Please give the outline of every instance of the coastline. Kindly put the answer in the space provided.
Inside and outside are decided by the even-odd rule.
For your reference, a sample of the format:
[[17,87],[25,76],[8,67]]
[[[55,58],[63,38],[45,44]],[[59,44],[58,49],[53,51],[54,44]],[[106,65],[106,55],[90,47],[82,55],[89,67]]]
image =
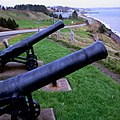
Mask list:
[[93,18],[91,17],[86,15],[82,15],[81,17],[87,20],[88,20],[88,21],[89,24],[98,23],[99,25],[103,25],[105,28],[105,33],[104,34],[111,38],[112,40],[113,38],[113,42],[114,41],[119,44],[120,44],[120,36],[113,31],[107,24],[102,21],[98,20],[99,19]]
[[113,42],[114,41],[119,44],[120,44],[120,36],[118,35],[114,32],[113,32],[111,28],[106,27],[106,23],[105,25],[103,22],[96,20],[101,24],[99,25],[104,25],[105,27],[105,33],[104,34],[111,38],[112,40],[113,38]]
[[92,17],[87,15],[87,17],[89,17],[96,20],[100,22],[106,26],[106,28],[111,29],[112,32],[113,30],[113,34],[114,33],[120,37],[120,33],[119,32],[112,29],[108,24],[101,20],[97,18]]
[[[100,21],[99,21],[94,18],[88,17],[89,16],[84,16],[84,18],[89,19],[89,22],[91,18],[92,22],[94,19],[94,23],[92,24],[88,24],[88,29],[89,31],[93,36],[94,41],[99,40],[103,41],[103,42],[105,45],[107,49],[108,53],[108,57],[104,60],[97,62],[100,63],[96,65],[97,67],[103,71],[105,71],[105,73],[108,73],[111,77],[112,75],[113,80],[114,78],[115,80],[120,82],[119,79],[120,81],[120,75],[119,77],[120,73],[120,37],[111,30],[112,29],[107,28],[107,26]],[[99,65],[103,65],[104,67],[99,66]],[[106,68],[108,69],[105,69]]]

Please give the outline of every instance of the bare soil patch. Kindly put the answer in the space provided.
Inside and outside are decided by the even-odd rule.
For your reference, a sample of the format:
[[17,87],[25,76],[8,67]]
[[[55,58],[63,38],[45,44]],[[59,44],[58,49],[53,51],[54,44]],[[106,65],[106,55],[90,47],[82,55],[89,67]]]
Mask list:
[[114,80],[119,83],[120,83],[120,75],[117,74],[110,70],[104,66],[100,64],[95,62],[95,63],[92,64],[95,65],[99,70],[100,68],[100,71],[106,74],[112,78]]
[[62,78],[56,81],[57,82],[57,86],[55,87],[52,86],[54,85],[50,84],[42,88],[41,89],[41,90],[50,91],[70,91],[71,89],[70,85],[67,79],[66,78]]
[[[11,77],[14,76],[27,72],[26,67],[24,64],[16,62],[10,62],[6,64],[5,68],[3,73],[0,73],[0,77],[1,81],[2,79],[6,79]],[[43,61],[38,61],[38,66],[42,66],[44,64]]]

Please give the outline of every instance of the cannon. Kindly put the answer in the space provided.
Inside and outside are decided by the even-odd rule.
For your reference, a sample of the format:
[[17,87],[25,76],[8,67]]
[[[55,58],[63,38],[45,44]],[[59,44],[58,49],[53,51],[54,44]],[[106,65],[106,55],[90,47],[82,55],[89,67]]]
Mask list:
[[[44,38],[48,36],[59,29],[64,27],[64,23],[61,20],[56,23],[41,31],[27,38],[26,38],[23,40],[9,47],[6,44],[4,45],[9,48],[4,49],[6,50],[0,51],[0,72],[4,72],[3,71],[5,64],[11,61],[23,63],[26,65],[26,69],[29,70],[31,70],[38,67],[37,58],[37,57],[34,52],[33,45]],[[26,57],[24,57],[20,56],[20,55],[25,52],[26,53]]]
[[11,115],[11,119],[14,120],[18,120],[16,119],[21,118],[25,120],[34,120],[39,116],[40,110],[40,105],[34,100],[33,99],[31,93],[51,83],[52,82],[57,80],[69,74],[98,60],[104,59],[106,58],[108,54],[106,49],[103,43],[99,41],[98,41],[83,49],[77,51],[64,57],[54,61],[42,66],[27,72],[23,74],[12,77],[5,80],[1,80],[0,83],[0,116],[6,113]]

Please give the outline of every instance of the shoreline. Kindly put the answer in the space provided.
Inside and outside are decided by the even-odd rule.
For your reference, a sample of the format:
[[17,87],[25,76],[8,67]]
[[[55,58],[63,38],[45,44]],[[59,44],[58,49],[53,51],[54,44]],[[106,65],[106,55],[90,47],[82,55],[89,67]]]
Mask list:
[[113,30],[108,24],[101,20],[97,18],[89,16],[90,15],[84,15],[87,17],[95,20],[98,21],[106,26],[106,28],[111,29],[111,31],[120,37],[120,32],[116,31]]
[[[120,44],[120,37],[117,33],[116,35],[116,31],[115,33],[107,24],[102,21],[98,20],[99,19],[93,18],[91,17],[86,15],[82,15],[82,17],[86,19],[87,21],[88,19],[88,23],[91,24],[94,22],[97,22],[101,25],[105,26],[105,33],[104,34],[111,38],[111,40],[112,38],[114,42],[115,40],[115,42]],[[91,23],[91,21],[92,21],[92,22]]]
[[115,42],[120,44],[120,36],[118,35],[114,32],[113,32],[111,28],[106,27],[106,25],[100,21],[97,20],[100,24],[105,26],[105,33],[104,34],[111,38],[111,40],[112,38],[114,42],[115,40]]

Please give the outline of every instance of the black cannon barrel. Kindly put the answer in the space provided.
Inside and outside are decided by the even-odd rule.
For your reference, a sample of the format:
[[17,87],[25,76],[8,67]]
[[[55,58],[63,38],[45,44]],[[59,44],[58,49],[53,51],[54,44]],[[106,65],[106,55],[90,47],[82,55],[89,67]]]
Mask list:
[[25,95],[38,89],[52,82],[53,81],[63,77],[81,68],[98,60],[106,58],[108,54],[106,49],[103,43],[99,41],[83,49],[73,53],[69,55],[54,61],[45,65],[41,67],[39,67],[33,70],[17,76],[15,76],[6,80],[0,81],[0,98],[3,98],[15,94],[13,93],[17,93],[21,95]]
[[41,31],[27,38],[26,38],[23,40],[11,46],[0,52],[0,57],[2,61],[3,59],[3,63],[5,60],[6,62],[13,58],[17,57],[18,56],[24,52],[27,50],[25,49],[27,49],[39,41],[48,36],[54,32],[58,30],[59,30],[59,29],[64,27],[64,24],[61,20],[56,23],[52,25],[45,29],[44,29]]

